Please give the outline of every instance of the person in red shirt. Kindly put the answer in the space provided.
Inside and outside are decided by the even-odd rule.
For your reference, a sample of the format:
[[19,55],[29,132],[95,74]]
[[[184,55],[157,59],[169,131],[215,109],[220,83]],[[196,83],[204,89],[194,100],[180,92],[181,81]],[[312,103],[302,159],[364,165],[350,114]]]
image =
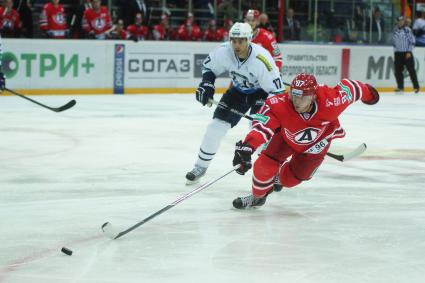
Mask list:
[[178,40],[185,41],[197,41],[201,40],[202,36],[202,34],[200,28],[190,20],[187,20],[183,28],[180,27],[177,34],[178,38]]
[[202,37],[202,33],[200,27],[195,23],[193,14],[189,11],[187,18],[183,24],[179,26],[178,30],[177,31],[177,38],[178,40],[189,41],[196,41],[201,39]]
[[318,85],[314,75],[302,73],[293,78],[289,91],[269,98],[258,113],[268,120],[264,123],[254,122],[253,127],[244,140],[237,143],[233,162],[234,166],[240,165],[236,172],[243,175],[251,168],[251,156],[256,149],[265,142],[269,142],[267,148],[261,152],[253,167],[252,194],[248,196],[236,198],[233,202],[234,207],[240,209],[264,205],[267,196],[271,193],[276,182],[285,188],[290,188],[310,179],[323,161],[333,139],[345,137],[345,132],[338,119],[342,112],[350,105],[359,100],[366,104],[373,105],[379,101],[379,95],[375,87],[353,80],[343,79],[333,88],[323,85]]
[[219,41],[225,41],[229,40],[229,31],[232,25],[233,25],[233,21],[229,19],[225,19],[227,20],[224,20],[224,25],[223,27],[218,29],[217,32],[218,36],[222,39]]
[[19,14],[14,8],[13,10],[13,1],[11,0],[4,0],[3,5],[0,9],[0,31],[2,36],[5,37],[17,37],[22,27],[22,26]]
[[101,0],[93,0],[92,3],[93,8],[85,10],[82,23],[83,30],[87,33],[89,38],[105,39],[110,30],[113,28],[110,14],[106,6],[101,6]]
[[147,26],[142,25],[143,21],[143,17],[141,13],[136,13],[135,18],[134,24],[128,26],[127,29],[128,34],[128,38],[133,40],[135,41],[144,40],[148,40],[149,30]]
[[152,29],[152,35],[154,40],[167,40],[172,38],[170,38],[172,35],[172,31],[170,27],[169,26],[168,16],[166,14],[162,14],[161,18],[161,22],[157,25],[155,25]]
[[208,41],[223,41],[223,35],[219,33],[217,28],[216,21],[217,20],[211,19],[209,22],[208,28],[204,31],[203,40]]
[[114,28],[108,35],[108,39],[125,40],[128,38],[128,35],[125,29],[124,28],[124,22],[122,19],[118,19],[115,25],[114,24]]
[[51,3],[46,3],[43,8],[42,12],[40,16],[40,28],[44,33],[46,37],[59,39],[64,38],[68,36],[68,26],[66,20],[65,12],[63,6],[59,4],[60,0],[52,0]]
[[252,42],[257,44],[268,50],[272,56],[275,61],[275,63],[280,71],[282,67],[282,55],[279,47],[275,38],[273,34],[266,30],[258,27],[259,23],[259,19],[260,13],[258,10],[248,10],[245,17],[245,21],[251,25],[253,32]]

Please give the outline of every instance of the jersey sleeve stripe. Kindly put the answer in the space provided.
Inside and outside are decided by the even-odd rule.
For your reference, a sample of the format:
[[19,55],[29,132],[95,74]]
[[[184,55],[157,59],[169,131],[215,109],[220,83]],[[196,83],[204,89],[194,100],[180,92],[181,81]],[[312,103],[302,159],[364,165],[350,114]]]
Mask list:
[[254,124],[253,122],[253,128],[255,128],[265,133],[266,134],[271,136],[274,135],[274,132],[269,128],[265,126],[261,122],[257,122]]
[[357,100],[362,98],[363,94],[362,89],[358,82],[359,81],[351,80],[349,81],[352,82],[356,88],[357,91],[358,89],[358,93],[355,98],[355,101],[357,101]]
[[264,140],[264,142],[267,142],[269,139],[268,135],[262,131],[259,130],[255,128],[253,128],[252,131],[258,132],[262,137]]

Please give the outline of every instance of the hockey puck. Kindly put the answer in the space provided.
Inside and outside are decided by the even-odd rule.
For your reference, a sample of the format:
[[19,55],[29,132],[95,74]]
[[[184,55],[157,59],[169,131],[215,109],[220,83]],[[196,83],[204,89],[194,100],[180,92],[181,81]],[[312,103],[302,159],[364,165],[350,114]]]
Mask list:
[[65,247],[62,247],[61,252],[62,252],[67,255],[70,256],[72,255],[73,251]]

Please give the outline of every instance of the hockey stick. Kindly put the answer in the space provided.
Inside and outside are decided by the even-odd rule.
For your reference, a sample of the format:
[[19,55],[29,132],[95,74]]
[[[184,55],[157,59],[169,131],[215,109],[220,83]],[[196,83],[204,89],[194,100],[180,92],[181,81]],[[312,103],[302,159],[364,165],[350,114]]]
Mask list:
[[[220,108],[227,110],[235,114],[247,119],[251,121],[257,121],[262,123],[266,123],[268,121],[268,117],[264,115],[259,114],[247,115],[241,112],[236,110],[229,107],[225,104],[212,99],[211,100],[210,98],[209,103],[216,105]],[[367,149],[366,143],[362,143],[362,144],[352,151],[345,154],[340,155],[329,152],[326,153],[326,155],[337,160],[342,162],[347,161],[360,155]]]
[[25,99],[40,106],[55,112],[61,112],[66,110],[72,107],[76,104],[76,101],[74,99],[70,101],[64,105],[56,108],[54,107],[50,107],[32,99],[28,97],[18,93],[10,89],[6,88],[5,89],[5,90],[15,95]]
[[189,198],[193,195],[207,188],[211,185],[230,174],[237,169],[241,165],[237,165],[221,176],[216,178],[181,196],[175,200],[175,201],[156,212],[125,230],[120,232],[115,230],[111,223],[109,222],[104,223],[101,227],[104,233],[108,238],[113,239],[117,239],[134,230],[145,223],[175,206],[181,202]]

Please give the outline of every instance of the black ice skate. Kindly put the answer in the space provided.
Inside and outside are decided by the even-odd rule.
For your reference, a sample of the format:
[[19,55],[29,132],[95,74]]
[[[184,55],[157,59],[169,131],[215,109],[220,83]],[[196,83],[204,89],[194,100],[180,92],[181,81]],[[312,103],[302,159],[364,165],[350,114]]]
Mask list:
[[241,209],[243,209],[257,206],[261,206],[265,204],[268,193],[267,195],[261,198],[257,198],[252,195],[251,195],[244,197],[239,197],[234,200],[233,203],[234,208]]
[[277,174],[274,179],[273,190],[273,191],[278,192],[280,192],[281,191],[283,187],[280,182],[279,177],[279,175]]
[[200,178],[204,176],[206,172],[207,168],[196,166],[191,170],[191,171],[186,174],[186,184],[189,185],[199,182]]

